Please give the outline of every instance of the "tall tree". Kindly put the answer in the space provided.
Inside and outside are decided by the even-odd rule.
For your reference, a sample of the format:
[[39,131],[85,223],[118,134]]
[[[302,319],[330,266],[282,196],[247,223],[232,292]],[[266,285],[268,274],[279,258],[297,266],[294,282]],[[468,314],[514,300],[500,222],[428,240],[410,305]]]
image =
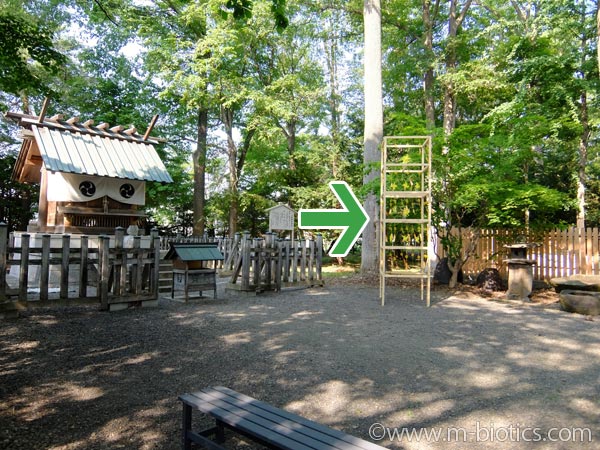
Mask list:
[[447,77],[444,86],[443,117],[443,126],[444,134],[446,138],[451,135],[456,123],[456,95],[454,85],[452,78],[456,69],[458,61],[457,58],[457,34],[463,23],[473,0],[466,0],[462,7],[459,3],[459,0],[450,0],[447,33],[447,41],[445,55],[445,69]]
[[370,220],[363,232],[362,243],[361,269],[364,273],[375,272],[378,267],[378,248],[376,223],[378,223],[378,202],[375,194],[373,183],[377,178],[376,164],[380,162],[380,147],[383,137],[383,109],[382,74],[381,11],[381,0],[365,0],[363,9],[364,25],[364,151],[363,161],[365,168],[363,184],[368,187],[364,203],[365,210]]

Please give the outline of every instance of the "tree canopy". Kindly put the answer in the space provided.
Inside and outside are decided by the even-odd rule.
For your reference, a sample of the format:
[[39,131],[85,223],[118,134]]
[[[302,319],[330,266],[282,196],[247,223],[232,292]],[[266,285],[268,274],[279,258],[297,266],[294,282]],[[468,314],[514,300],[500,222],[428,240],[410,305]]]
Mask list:
[[[364,30],[363,2],[332,0],[301,2],[297,0],[171,0],[167,2],[126,0],[78,2],[72,0],[0,1],[0,101],[4,109],[39,109],[45,95],[52,95],[54,110],[143,128],[157,112],[161,118],[155,132],[169,140],[160,150],[176,182],[171,186],[150,186],[147,198],[152,220],[166,229],[224,234],[247,228],[256,234],[267,230],[266,208],[285,201],[296,209],[334,206],[334,199],[326,187],[329,180],[344,179],[365,199],[370,189],[362,188],[363,175],[376,171],[376,157],[363,158],[365,125],[363,87]],[[599,81],[597,51],[597,3],[571,0],[520,1],[420,0],[392,0],[381,3],[381,32],[383,124],[385,135],[433,134],[434,146],[436,221],[439,229],[459,226],[500,227],[600,226],[600,160],[598,156]],[[1,125],[3,153],[15,155],[14,130]]]

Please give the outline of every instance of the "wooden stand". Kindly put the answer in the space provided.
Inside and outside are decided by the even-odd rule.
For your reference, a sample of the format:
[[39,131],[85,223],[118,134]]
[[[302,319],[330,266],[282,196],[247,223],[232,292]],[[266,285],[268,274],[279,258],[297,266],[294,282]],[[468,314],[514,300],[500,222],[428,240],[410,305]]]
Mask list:
[[187,269],[173,269],[172,288],[172,292],[171,297],[174,298],[176,290],[180,291],[184,290],[184,296],[186,303],[188,300],[190,291],[198,290],[201,297],[203,290],[212,290],[214,293],[214,298],[217,299],[216,273],[216,269],[197,269],[193,270]]

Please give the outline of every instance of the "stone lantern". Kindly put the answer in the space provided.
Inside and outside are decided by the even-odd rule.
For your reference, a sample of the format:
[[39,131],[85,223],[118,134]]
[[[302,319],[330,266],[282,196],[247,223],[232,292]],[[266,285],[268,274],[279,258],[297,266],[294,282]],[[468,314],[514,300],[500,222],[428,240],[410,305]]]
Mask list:
[[505,260],[508,264],[508,283],[507,300],[517,300],[528,301],[533,289],[533,267],[537,262],[533,260],[527,259],[527,248],[538,246],[535,244],[514,244],[505,246],[510,252],[509,259]]

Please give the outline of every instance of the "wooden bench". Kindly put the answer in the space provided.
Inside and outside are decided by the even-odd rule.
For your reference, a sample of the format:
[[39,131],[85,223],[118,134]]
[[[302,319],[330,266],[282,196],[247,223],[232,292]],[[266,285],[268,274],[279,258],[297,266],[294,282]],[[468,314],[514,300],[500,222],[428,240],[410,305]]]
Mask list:
[[[232,430],[254,441],[272,449],[301,450],[383,450],[383,447],[330,428],[292,413],[279,409],[268,404],[224,387],[209,387],[197,392],[182,395],[178,398],[183,402],[182,449],[191,450],[193,442],[213,450],[224,450],[221,445],[225,440],[225,428]],[[194,409],[214,417],[216,423],[214,427],[198,432],[192,431],[192,413]]]

